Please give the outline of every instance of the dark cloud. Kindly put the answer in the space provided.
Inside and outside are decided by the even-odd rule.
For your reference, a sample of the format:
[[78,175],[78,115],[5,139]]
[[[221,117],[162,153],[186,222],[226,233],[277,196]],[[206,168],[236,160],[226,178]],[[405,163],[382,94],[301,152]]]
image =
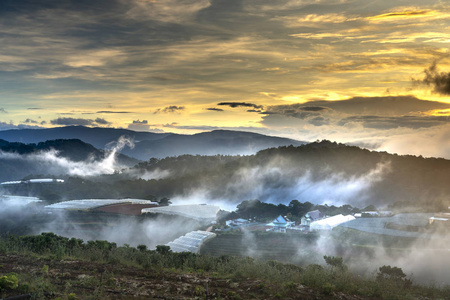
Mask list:
[[25,123],[38,124],[38,122],[29,118],[28,118],[23,122]]
[[325,107],[309,106],[305,106],[307,107],[303,107],[300,109],[304,111],[317,112],[326,110],[329,109]]
[[422,80],[413,79],[414,84],[420,83],[425,84],[432,87],[434,92],[442,95],[450,95],[450,72],[439,72],[437,66],[436,60],[431,66],[424,70],[425,76]]
[[157,109],[154,113],[154,114],[161,113],[175,113],[184,110],[185,108],[184,106],[180,106],[170,105],[172,106],[168,106],[162,109]]
[[232,108],[241,107],[252,107],[256,109],[263,109],[263,106],[261,105],[257,105],[252,103],[240,102],[221,102],[216,105],[223,106],[228,106]]
[[126,114],[131,113],[133,112],[125,111],[98,111],[95,113],[108,114]]
[[103,118],[96,118],[95,121],[97,124],[103,125],[107,125],[112,124],[112,123],[108,121]]
[[35,125],[20,124],[16,125],[12,122],[9,123],[5,122],[0,122],[0,131],[4,130],[17,129],[41,129],[42,127]]
[[140,125],[138,124],[144,125],[148,125],[148,121],[146,120],[141,120],[143,121],[137,120],[133,120],[133,124]]
[[0,108],[0,113],[7,113],[7,112],[4,108]]
[[97,120],[78,118],[58,118],[53,120],[49,122],[53,125],[61,125],[66,126],[73,125],[88,126],[103,125],[110,124],[110,122],[106,121],[107,120],[100,118],[95,119]]
[[271,107],[269,111],[262,112],[262,114],[277,114],[285,116],[290,117],[301,119],[307,119],[311,117],[316,117],[320,115],[321,114],[313,110],[312,112],[303,110],[303,107],[299,107],[295,105],[283,105],[281,106],[275,106]]
[[330,120],[321,116],[319,116],[317,117],[311,118],[308,122],[313,125],[318,126],[328,125],[330,122]]
[[353,116],[345,118],[339,121],[338,124],[342,126],[351,123],[361,123],[365,128],[380,129],[390,129],[402,127],[415,129],[432,127],[441,125],[446,124],[450,122],[450,118],[446,116],[410,116],[388,117],[368,115],[366,116]]
[[307,118],[308,114],[321,113],[332,111],[353,115],[373,115],[392,116],[407,115],[416,112],[424,112],[432,110],[450,108],[450,104],[434,101],[420,100],[413,96],[385,96],[383,97],[354,97],[349,99],[333,101],[317,100],[287,105],[270,106],[264,114],[272,114],[276,113],[299,118]]
[[218,108],[206,108],[206,110],[212,111],[216,111],[221,112],[225,110]]

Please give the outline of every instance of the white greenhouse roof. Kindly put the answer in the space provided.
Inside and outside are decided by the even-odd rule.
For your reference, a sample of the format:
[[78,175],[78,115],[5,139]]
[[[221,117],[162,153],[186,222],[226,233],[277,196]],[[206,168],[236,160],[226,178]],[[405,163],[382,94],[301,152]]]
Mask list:
[[161,207],[148,208],[144,208],[141,213],[157,213],[173,215],[177,215],[189,218],[200,220],[209,220],[211,221],[216,220],[217,214],[221,208],[213,205],[199,204],[201,205],[173,205]]
[[64,180],[62,179],[43,178],[42,178],[40,179],[31,179],[19,181],[8,181],[0,183],[2,185],[14,185],[24,183],[64,183]]
[[187,233],[185,236],[182,236],[173,241],[168,243],[167,246],[169,246],[173,252],[187,252],[198,253],[201,246],[205,241],[216,236],[216,234],[210,232],[202,231],[195,231]]
[[312,230],[329,230],[341,224],[355,219],[355,217],[350,215],[345,216],[341,214],[338,215],[313,222],[312,222],[310,226],[311,231]]
[[10,205],[23,206],[32,203],[41,202],[43,201],[36,197],[21,196],[5,195],[0,195],[0,203],[2,202]]
[[84,199],[82,200],[74,200],[61,202],[45,206],[45,208],[54,209],[77,210],[86,210],[93,209],[105,206],[117,204],[127,204],[125,203],[134,204],[147,204],[158,205],[158,203],[149,200],[135,199]]

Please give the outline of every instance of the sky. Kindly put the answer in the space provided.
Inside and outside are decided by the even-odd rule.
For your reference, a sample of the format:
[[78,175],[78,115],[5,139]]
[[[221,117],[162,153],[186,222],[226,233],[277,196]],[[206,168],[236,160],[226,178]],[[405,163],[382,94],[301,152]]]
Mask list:
[[309,141],[326,139],[396,153],[450,158],[450,2],[442,0],[276,0],[45,0],[5,0],[0,3],[0,130],[19,128],[44,128],[72,125],[124,128],[140,131],[167,132],[190,134],[218,129],[242,130]]

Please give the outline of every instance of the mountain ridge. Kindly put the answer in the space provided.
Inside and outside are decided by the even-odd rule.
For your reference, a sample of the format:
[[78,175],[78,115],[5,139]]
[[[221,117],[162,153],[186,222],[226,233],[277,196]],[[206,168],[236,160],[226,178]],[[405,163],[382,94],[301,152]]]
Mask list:
[[37,143],[49,140],[64,139],[79,139],[86,143],[93,145],[96,149],[107,149],[111,143],[117,142],[122,136],[131,140],[134,144],[134,148],[126,147],[120,150],[121,153],[139,160],[147,160],[152,157],[161,158],[186,154],[197,155],[214,155],[219,154],[226,155],[253,154],[259,151],[267,148],[292,145],[297,146],[307,143],[306,142],[280,137],[269,136],[252,132],[225,130],[217,130],[190,135],[186,135],[170,133],[161,133],[141,132],[124,129],[77,126],[67,126],[65,127],[38,129],[17,129],[4,131],[0,131],[0,138],[9,142],[32,143]]

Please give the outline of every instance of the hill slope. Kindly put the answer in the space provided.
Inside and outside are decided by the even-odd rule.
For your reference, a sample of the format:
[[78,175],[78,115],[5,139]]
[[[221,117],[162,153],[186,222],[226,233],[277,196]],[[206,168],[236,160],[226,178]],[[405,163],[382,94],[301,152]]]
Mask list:
[[258,199],[263,202],[280,203],[287,205],[294,199],[299,201],[340,206],[346,204],[362,208],[372,204],[379,208],[388,205],[421,211],[439,211],[450,206],[448,178],[450,178],[450,160],[409,156],[401,156],[362,149],[357,147],[323,141],[297,147],[292,146],[267,149],[250,156],[201,156],[185,155],[160,159],[155,158],[118,173],[109,172],[104,175],[81,180],[68,180],[64,186],[55,187],[54,192],[67,199],[94,198],[120,198],[127,197],[148,199],[152,195],[159,197],[168,197],[178,204],[191,202],[217,204],[222,207],[230,209],[245,200]]

